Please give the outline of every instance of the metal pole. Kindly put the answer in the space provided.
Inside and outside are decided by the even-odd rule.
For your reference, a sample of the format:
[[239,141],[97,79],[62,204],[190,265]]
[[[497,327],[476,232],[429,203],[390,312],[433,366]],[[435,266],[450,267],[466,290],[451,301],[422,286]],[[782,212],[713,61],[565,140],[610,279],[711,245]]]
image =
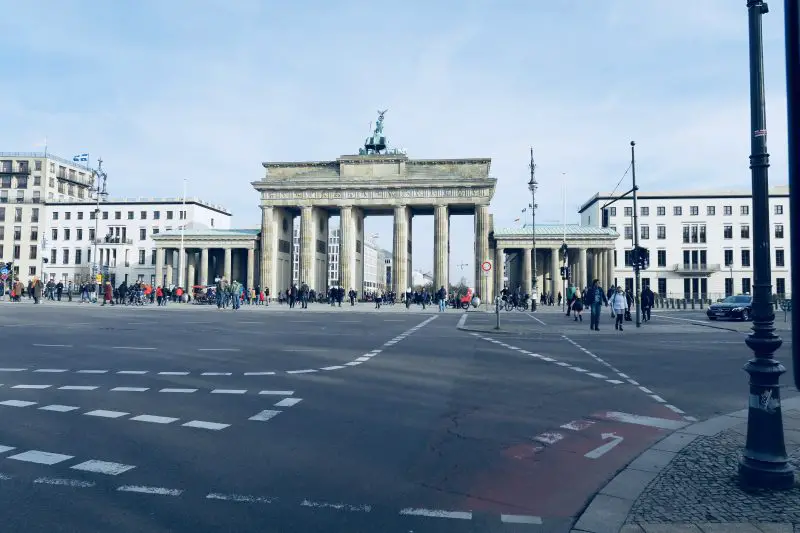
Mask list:
[[[800,234],[800,159],[800,100],[800,0],[785,0],[785,32],[787,67],[788,136],[790,203],[789,209],[790,221],[790,231],[796,235]],[[800,336],[800,319],[797,310],[792,309],[792,341],[793,370],[795,387],[800,390]],[[791,250],[791,260],[793,264],[791,279],[791,288],[800,290],[800,246],[793,246]]]
[[102,266],[99,262],[97,242],[99,237],[98,232],[99,232],[100,202],[100,180],[101,178],[99,170],[95,172],[97,181],[96,188],[95,226],[95,231],[93,247],[93,263],[98,266],[95,273],[93,269],[92,275],[94,279],[91,281],[94,283],[96,279],[96,275],[100,272]]
[[531,180],[529,186],[532,196],[531,210],[532,216],[532,279],[531,302],[531,311],[535,310],[536,306],[536,298],[538,297],[537,284],[538,273],[537,268],[537,256],[535,226],[535,212],[536,208],[535,193],[537,187],[537,183],[535,179],[535,170],[536,166],[534,162],[533,151],[531,146],[531,160],[530,164]]
[[750,164],[752,179],[752,198],[754,269],[752,312],[753,323],[752,332],[745,341],[755,356],[743,367],[750,377],[748,420],[746,445],[739,463],[739,481],[746,487],[789,489],[794,485],[794,473],[788,461],[784,438],[780,401],[779,378],[786,368],[773,357],[783,340],[774,334],[774,315],[771,297],[771,263],[768,176],[769,156],[767,151],[762,30],[762,17],[768,10],[766,3],[761,0],[747,0],[749,27],[750,88],[751,106],[751,149]]
[[[563,214],[562,218],[563,224],[563,244],[566,244],[566,182],[565,173],[562,172],[562,200]],[[564,271],[565,275],[562,278],[562,311],[564,311],[567,304],[566,300],[567,298],[566,293],[567,283],[566,268],[568,265],[568,250],[564,250],[563,265],[565,269]]]
[[[184,257],[184,232],[187,218],[184,218],[181,226],[181,233],[180,248],[178,266],[179,270],[178,287],[183,287],[183,283],[184,267],[183,263]],[[187,181],[184,177],[183,184],[182,213],[179,214],[179,220],[185,212],[186,204],[186,187]]]
[[632,191],[633,203],[633,216],[634,250],[633,254],[635,279],[634,292],[636,319],[636,328],[641,327],[640,294],[640,284],[639,243],[638,210],[637,199],[637,190],[635,168],[635,141],[631,141],[631,165],[633,192]]

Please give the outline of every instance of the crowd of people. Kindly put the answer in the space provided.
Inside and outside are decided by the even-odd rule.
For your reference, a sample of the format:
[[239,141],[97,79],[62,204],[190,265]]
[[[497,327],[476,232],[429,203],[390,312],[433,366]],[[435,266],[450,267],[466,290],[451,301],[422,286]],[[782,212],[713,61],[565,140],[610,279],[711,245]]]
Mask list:
[[[611,310],[611,315],[615,322],[615,329],[623,332],[624,322],[631,321],[631,309],[635,302],[634,296],[621,286],[611,287],[606,291],[600,286],[598,280],[594,280],[591,286],[581,290],[570,283],[566,290],[566,317],[574,316],[574,321],[582,321],[584,308],[589,307],[591,316],[590,329],[595,331],[599,330],[599,321],[602,305],[609,306]],[[651,311],[655,302],[655,295],[648,285],[641,292],[641,302],[642,318],[645,323],[651,319]],[[562,297],[560,291],[557,296],[558,305],[561,305]]]

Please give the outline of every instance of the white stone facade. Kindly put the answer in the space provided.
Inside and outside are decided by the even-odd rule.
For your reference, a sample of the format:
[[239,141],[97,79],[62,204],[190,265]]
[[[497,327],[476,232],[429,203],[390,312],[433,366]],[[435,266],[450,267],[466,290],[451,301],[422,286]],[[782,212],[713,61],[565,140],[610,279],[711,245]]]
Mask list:
[[[649,284],[653,291],[667,297],[717,299],[729,294],[751,293],[753,284],[752,199],[750,191],[717,191],[649,193],[640,191],[638,195],[640,245],[650,250],[650,267],[641,273],[643,286]],[[791,294],[789,205],[788,186],[770,188],[770,206],[769,215],[773,294]],[[627,197],[609,206],[608,226],[620,233],[616,243],[614,276],[618,284],[632,286],[634,274],[629,259],[633,238],[632,198]],[[610,194],[598,193],[583,205],[580,211],[582,225],[599,226],[603,224],[601,209],[611,198]]]

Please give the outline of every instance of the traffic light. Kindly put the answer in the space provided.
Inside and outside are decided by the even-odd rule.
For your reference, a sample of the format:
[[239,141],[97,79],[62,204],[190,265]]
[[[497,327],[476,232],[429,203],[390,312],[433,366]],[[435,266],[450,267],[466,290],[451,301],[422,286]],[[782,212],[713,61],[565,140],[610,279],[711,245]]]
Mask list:
[[633,263],[637,266],[639,270],[646,270],[649,266],[649,249],[640,246],[637,248],[635,247],[632,252],[633,258]]

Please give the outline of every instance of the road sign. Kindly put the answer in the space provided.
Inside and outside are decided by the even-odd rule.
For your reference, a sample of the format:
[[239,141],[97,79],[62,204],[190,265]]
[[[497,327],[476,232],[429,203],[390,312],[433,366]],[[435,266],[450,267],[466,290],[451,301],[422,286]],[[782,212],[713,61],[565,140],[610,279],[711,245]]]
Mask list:
[[2,267],[1,269],[0,267],[0,275],[6,275],[10,272],[9,271],[6,267]]
[[482,270],[485,272],[489,272],[492,268],[492,263],[489,261],[484,261],[481,266]]

